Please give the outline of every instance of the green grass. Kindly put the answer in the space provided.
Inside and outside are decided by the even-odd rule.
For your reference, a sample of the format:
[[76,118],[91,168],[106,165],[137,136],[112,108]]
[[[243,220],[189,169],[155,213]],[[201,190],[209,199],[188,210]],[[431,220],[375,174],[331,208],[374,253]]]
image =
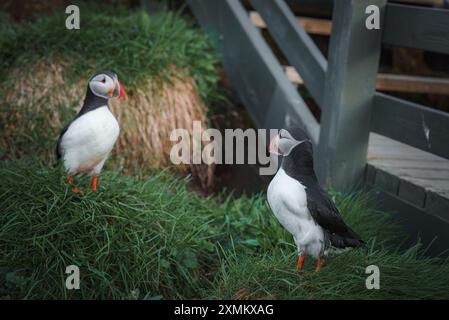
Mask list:
[[[131,100],[144,90],[162,93],[160,84],[172,81],[174,77],[182,77],[187,74],[195,80],[197,90],[207,105],[209,112],[215,103],[224,97],[218,86],[219,75],[216,69],[219,60],[207,35],[189,19],[177,13],[163,12],[151,15],[141,10],[109,5],[101,5],[97,3],[76,1],[80,6],[81,26],[80,30],[66,30],[65,25],[66,14],[59,10],[49,15],[41,15],[32,20],[18,23],[11,20],[7,13],[0,10],[0,133],[5,136],[3,143],[0,142],[0,158],[30,156],[39,155],[42,166],[53,161],[55,145],[61,128],[73,118],[83,96],[75,96],[65,93],[78,86],[78,80],[82,80],[83,91],[85,84],[94,72],[107,69],[116,71]],[[43,76],[32,79],[41,63],[59,63],[64,62],[62,82],[57,80],[51,83],[41,83]],[[15,86],[25,77],[28,88],[32,87],[34,92],[47,92],[42,96],[25,94]],[[21,71],[20,77],[10,73],[17,70]],[[26,102],[16,104],[22,97]],[[59,119],[61,125],[55,125]]]
[[[193,22],[174,13],[166,12],[150,15],[141,10],[133,10],[123,7],[97,4],[77,1],[80,8],[80,30],[66,30],[65,25],[66,15],[58,11],[50,15],[37,16],[33,21],[18,23],[12,22],[6,13],[0,11],[0,78],[5,79],[5,75],[11,67],[25,65],[30,68],[34,63],[45,61],[49,63],[62,60],[69,63],[64,71],[67,75],[67,79],[87,79],[96,71],[108,69],[116,71],[122,83],[130,89],[144,85],[144,78],[168,80],[175,70],[188,72],[195,80],[201,95],[207,101],[212,101],[221,97],[217,87],[219,76],[216,71],[218,59],[208,38],[201,30],[194,26]],[[175,74],[176,77],[184,74]]]
[[[187,190],[187,180],[175,178],[166,172],[155,173],[142,180],[107,170],[101,177],[99,192],[79,195],[70,192],[59,169],[38,169],[30,162],[1,162],[0,172],[0,298],[114,298],[118,299],[171,298],[279,298],[295,299],[360,298],[449,298],[449,265],[447,261],[421,257],[416,246],[404,251],[397,249],[402,234],[386,214],[373,210],[368,195],[361,193],[346,197],[336,194],[336,200],[347,222],[367,240],[367,248],[332,253],[321,272],[313,274],[313,262],[309,259],[305,267],[310,272],[300,275],[295,273],[296,254],[291,237],[279,225],[268,208],[264,196],[234,199],[225,195],[202,198]],[[81,273],[81,289],[72,291],[65,290],[65,267],[72,264],[79,265]],[[381,290],[367,290],[365,286],[365,267],[371,264],[378,264],[381,274]]]

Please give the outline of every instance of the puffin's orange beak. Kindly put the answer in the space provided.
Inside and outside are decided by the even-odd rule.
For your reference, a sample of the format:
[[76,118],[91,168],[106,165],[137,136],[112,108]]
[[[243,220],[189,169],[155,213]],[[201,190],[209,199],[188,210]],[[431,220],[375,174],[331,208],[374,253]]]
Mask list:
[[276,155],[281,155],[278,150],[279,135],[278,134],[274,136],[273,137],[270,142],[269,148],[269,152]]
[[121,98],[126,99],[127,97],[127,95],[124,89],[124,88],[118,80],[117,81],[117,82],[119,86],[119,92],[120,90],[119,98]]

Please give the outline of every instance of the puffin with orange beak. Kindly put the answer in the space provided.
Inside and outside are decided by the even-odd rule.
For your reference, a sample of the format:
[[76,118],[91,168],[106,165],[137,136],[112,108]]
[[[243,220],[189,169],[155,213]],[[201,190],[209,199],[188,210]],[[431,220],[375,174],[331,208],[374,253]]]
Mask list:
[[270,153],[281,156],[281,166],[268,186],[267,197],[270,206],[274,214],[283,227],[292,234],[297,247],[298,257],[297,271],[301,271],[306,255],[311,256],[317,260],[316,271],[320,271],[324,259],[331,247],[338,248],[358,247],[364,244],[363,240],[344,221],[333,201],[320,185],[314,172],[312,143],[306,133],[300,128],[289,128],[280,130],[278,135],[273,137],[270,144]]
[[[126,98],[126,94],[115,73],[108,71],[103,71],[95,74],[88,82],[87,91],[82,108],[72,121],[71,121],[62,129],[57,143],[56,152],[58,159],[62,159],[65,170],[68,175],[68,183],[72,184],[74,175],[85,174],[92,177],[91,190],[96,191],[97,189],[98,177],[108,156],[114,145],[119,135],[120,128],[116,119],[109,109],[108,102],[109,98]],[[73,188],[73,192],[81,192],[81,189]]]

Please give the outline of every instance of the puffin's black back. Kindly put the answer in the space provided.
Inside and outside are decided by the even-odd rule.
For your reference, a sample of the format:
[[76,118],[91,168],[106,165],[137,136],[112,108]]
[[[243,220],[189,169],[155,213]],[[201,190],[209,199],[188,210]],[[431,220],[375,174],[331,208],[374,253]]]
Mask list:
[[320,186],[314,170],[313,157],[313,149],[312,142],[304,131],[299,128],[288,128],[287,130],[295,140],[304,142],[293,148],[289,155],[282,158],[281,167],[288,175],[298,181],[305,186],[307,201],[307,206],[309,211],[316,223],[322,227],[325,232],[326,239],[335,247],[341,248],[350,247],[358,247],[364,243],[359,236],[350,227],[346,225],[333,201],[330,198],[326,191]]

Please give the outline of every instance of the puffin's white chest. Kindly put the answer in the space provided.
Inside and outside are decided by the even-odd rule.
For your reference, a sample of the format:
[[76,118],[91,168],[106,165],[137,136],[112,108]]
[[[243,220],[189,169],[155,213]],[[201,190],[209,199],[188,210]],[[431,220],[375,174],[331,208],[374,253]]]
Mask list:
[[113,147],[118,137],[120,129],[117,121],[110,111],[108,107],[104,106],[88,112],[72,122],[68,129],[64,134],[61,140],[61,148],[64,156],[64,164],[68,171],[77,171],[88,172],[96,166],[104,161]]
[[306,187],[296,180],[286,174],[284,170],[280,168],[268,187],[267,198],[270,206],[274,214],[281,224],[285,228],[292,234],[298,247],[298,251],[309,254],[318,258],[323,248],[324,237],[322,228],[316,224],[309,212],[307,205]]

